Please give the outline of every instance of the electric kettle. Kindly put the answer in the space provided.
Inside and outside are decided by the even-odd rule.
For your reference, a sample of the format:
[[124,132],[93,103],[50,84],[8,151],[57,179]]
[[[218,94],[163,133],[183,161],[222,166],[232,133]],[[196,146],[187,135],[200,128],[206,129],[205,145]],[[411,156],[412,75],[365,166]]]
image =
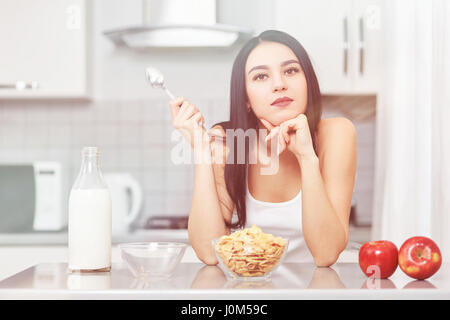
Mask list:
[[131,175],[127,173],[109,173],[104,175],[104,178],[108,186],[111,196],[112,208],[112,235],[114,236],[127,234],[131,225],[137,218],[142,207],[143,198],[142,189],[137,180]]

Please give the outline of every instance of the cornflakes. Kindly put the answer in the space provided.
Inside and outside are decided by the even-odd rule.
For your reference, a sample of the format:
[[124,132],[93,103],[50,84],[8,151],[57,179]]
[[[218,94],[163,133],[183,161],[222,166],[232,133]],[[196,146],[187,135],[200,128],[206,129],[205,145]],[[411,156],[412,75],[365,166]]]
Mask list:
[[230,235],[222,236],[215,245],[215,249],[217,254],[223,263],[229,270],[238,275],[246,277],[261,276],[272,270],[278,262],[286,249],[287,242],[283,238],[274,236],[270,234],[263,233],[261,229],[254,224],[252,227],[236,231]]

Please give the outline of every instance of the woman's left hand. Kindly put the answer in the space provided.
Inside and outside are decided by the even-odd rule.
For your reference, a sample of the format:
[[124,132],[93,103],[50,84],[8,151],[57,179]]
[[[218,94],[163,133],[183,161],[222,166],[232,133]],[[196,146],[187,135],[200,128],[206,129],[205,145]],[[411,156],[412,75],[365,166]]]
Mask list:
[[304,114],[299,114],[296,118],[290,119],[282,123],[278,126],[274,126],[265,119],[261,119],[262,122],[270,132],[266,138],[266,142],[275,137],[278,139],[278,154],[280,154],[287,149],[299,157],[315,155],[307,118]]

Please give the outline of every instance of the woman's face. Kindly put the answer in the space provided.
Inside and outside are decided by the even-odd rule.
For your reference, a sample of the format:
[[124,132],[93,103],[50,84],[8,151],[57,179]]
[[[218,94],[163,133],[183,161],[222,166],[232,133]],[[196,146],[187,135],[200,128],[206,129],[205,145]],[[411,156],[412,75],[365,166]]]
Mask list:
[[[307,84],[306,79],[300,64],[295,54],[289,47],[277,42],[264,41],[252,50],[248,57],[245,68],[246,89],[248,98],[248,103],[247,107],[251,107],[258,119],[262,118],[270,122],[276,126],[287,120],[294,118],[300,114],[306,112],[307,104]],[[284,102],[277,103],[276,100],[284,97]],[[263,127],[261,122],[259,127]]]

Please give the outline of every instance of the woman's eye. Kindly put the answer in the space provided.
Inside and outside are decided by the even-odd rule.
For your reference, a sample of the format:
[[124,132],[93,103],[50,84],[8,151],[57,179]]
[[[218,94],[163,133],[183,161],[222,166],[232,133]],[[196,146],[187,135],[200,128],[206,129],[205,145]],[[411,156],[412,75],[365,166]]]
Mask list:
[[299,70],[297,68],[293,67],[294,68],[291,68],[285,71],[287,74],[291,75],[297,73]]
[[265,74],[258,74],[252,79],[255,80],[263,80],[268,76]]

